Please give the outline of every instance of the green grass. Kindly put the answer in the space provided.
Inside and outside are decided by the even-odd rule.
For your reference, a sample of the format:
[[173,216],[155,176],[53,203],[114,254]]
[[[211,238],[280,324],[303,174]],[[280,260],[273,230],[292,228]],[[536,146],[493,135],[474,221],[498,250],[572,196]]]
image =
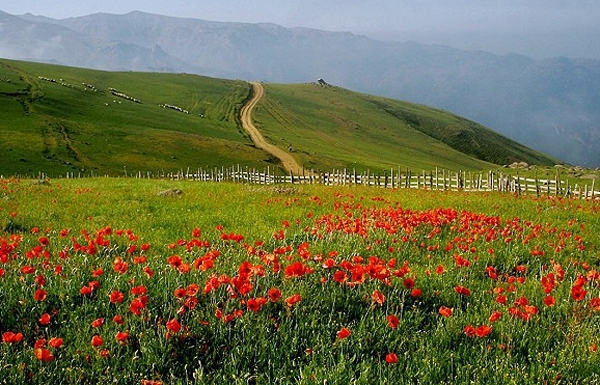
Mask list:
[[[115,382],[134,385],[150,379],[166,384],[259,383],[437,383],[597,383],[600,379],[595,369],[600,362],[597,329],[599,313],[593,306],[600,295],[597,272],[599,263],[598,202],[548,197],[537,198],[498,194],[379,189],[360,187],[297,186],[289,190],[243,185],[104,178],[50,181],[44,184],[13,180],[0,181],[0,332],[23,333],[21,342],[0,342],[1,383],[86,383]],[[142,295],[131,291],[145,286],[148,303],[138,317],[129,306]],[[490,335],[470,337],[463,331],[466,326],[491,325]],[[586,292],[581,302],[571,296],[578,277],[588,277],[580,285]],[[47,363],[35,357],[36,343],[55,356]],[[164,197],[157,194],[170,187],[183,190],[181,197]],[[186,289],[197,283],[199,292],[176,297],[176,288]],[[282,299],[272,303],[266,295],[271,287],[280,290]],[[556,279],[548,294],[541,283],[551,272]],[[122,303],[110,303],[110,294],[117,290],[125,295]],[[251,301],[262,298],[268,300],[257,312],[250,310]],[[177,319],[182,330],[168,332],[167,321]],[[299,294],[301,301],[288,307],[283,299]],[[130,333],[124,345],[115,340],[116,332]],[[400,319],[395,330],[387,325],[390,314]],[[97,333],[103,340],[102,346],[93,347],[90,340]],[[204,290],[219,276],[222,283],[216,290]],[[52,337],[64,338],[58,349],[48,344]],[[446,319],[439,312],[441,305],[454,309]],[[384,357],[395,352],[399,362],[389,365]],[[351,335],[340,341],[336,333],[347,327]],[[373,300],[375,290],[386,296],[380,305]],[[458,295],[457,285],[469,288],[470,296]],[[44,300],[34,300],[38,288],[48,293]],[[98,283],[89,295],[80,292],[94,281]],[[493,310],[503,313],[495,323],[488,319]],[[39,323],[44,312],[51,316],[49,325]],[[553,295],[555,306],[545,305],[546,295]],[[177,254],[185,265],[168,262]],[[116,314],[123,316],[123,325],[112,321]],[[197,305],[184,305],[189,298],[197,298]],[[506,295],[506,306],[498,302],[498,295]],[[91,326],[98,318],[104,318],[103,326]],[[120,261],[127,263],[127,271],[118,270]],[[346,283],[338,283],[340,273],[346,275]],[[299,276],[289,277],[292,265]]]
[[254,114],[257,124],[270,140],[281,147],[291,146],[296,149],[296,155],[307,168],[323,169],[340,168],[381,171],[398,166],[429,170],[439,167],[455,170],[483,170],[518,161],[547,166],[557,164],[556,160],[527,148],[471,121],[430,107],[357,93],[335,87],[323,87],[312,84],[284,85],[267,84],[266,97]]
[[[2,171],[5,175],[31,174],[41,171],[51,175],[63,175],[67,172],[93,171],[97,174],[120,174],[125,167],[132,172],[161,171],[172,172],[180,169],[242,164],[261,169],[269,155],[254,148],[237,123],[237,113],[249,92],[249,86],[246,82],[214,79],[185,74],[113,73],[33,63],[2,61],[0,65],[0,78],[18,79],[10,84],[1,82],[0,99],[6,111],[0,134],[3,138]],[[136,103],[111,95],[108,88],[114,88],[142,102]],[[189,114],[159,107],[166,103],[188,110]],[[81,83],[92,84],[98,91],[87,89]],[[57,80],[53,82],[39,80],[38,76]],[[61,82],[75,87],[62,86]]]
[[[240,166],[262,170],[268,167],[281,171],[276,159],[255,147],[238,123],[238,111],[250,95],[250,85],[243,81],[221,80],[187,74],[108,72],[2,59],[0,65],[0,104],[3,118],[0,124],[0,175],[37,175],[40,171],[52,176],[78,173],[113,176],[139,172],[165,173],[188,169]],[[324,88],[311,85],[266,85],[266,96],[255,112],[256,123],[272,143],[287,149],[291,144],[295,155],[307,169],[326,170],[346,168],[376,172],[402,167],[430,170],[436,167],[455,170],[486,170],[517,160],[543,165],[553,165],[556,161],[518,145],[474,123],[448,113],[423,106],[360,94],[337,88]],[[142,102],[136,103],[112,95],[110,87]],[[189,115],[159,105],[173,105],[189,111]],[[94,85],[96,91],[86,87],[82,83]],[[43,80],[40,76],[56,82]]]

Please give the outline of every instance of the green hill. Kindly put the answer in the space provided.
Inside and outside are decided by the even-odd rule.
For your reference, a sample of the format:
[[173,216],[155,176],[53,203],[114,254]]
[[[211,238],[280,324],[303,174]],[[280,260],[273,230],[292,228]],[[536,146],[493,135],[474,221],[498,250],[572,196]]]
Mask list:
[[[169,74],[99,71],[36,63],[0,60],[0,175],[34,174],[42,170],[51,176],[81,171],[117,175],[127,172],[154,172],[239,165],[260,169],[276,166],[276,159],[254,146],[239,124],[238,114],[241,107],[250,96],[251,88],[247,82],[216,79],[187,74]],[[274,144],[287,148],[291,145],[293,154],[306,168],[327,169],[342,167],[376,171],[398,166],[419,168],[484,169],[516,161],[547,165],[555,164],[556,160],[535,152],[465,119],[423,106],[351,92],[340,88],[304,84],[300,85],[265,85],[266,95],[253,114],[257,125]]]

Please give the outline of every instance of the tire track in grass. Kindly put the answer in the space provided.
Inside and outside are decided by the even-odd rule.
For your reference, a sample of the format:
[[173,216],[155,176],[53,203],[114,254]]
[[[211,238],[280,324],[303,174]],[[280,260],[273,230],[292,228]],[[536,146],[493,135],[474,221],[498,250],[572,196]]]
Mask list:
[[259,82],[250,82],[253,88],[253,96],[242,108],[240,112],[240,119],[242,126],[249,134],[252,140],[257,147],[271,154],[280,160],[286,172],[295,174],[296,175],[300,172],[301,167],[296,161],[291,154],[280,148],[270,143],[268,143],[256,127],[252,124],[252,111],[264,94],[264,88]]

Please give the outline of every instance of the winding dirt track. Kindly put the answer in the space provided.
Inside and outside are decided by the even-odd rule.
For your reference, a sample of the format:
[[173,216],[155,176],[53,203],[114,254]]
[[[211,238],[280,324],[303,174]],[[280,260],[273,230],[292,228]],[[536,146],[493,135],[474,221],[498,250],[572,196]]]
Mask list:
[[252,140],[257,147],[271,154],[280,160],[285,170],[289,173],[297,174],[301,167],[289,153],[274,145],[267,142],[256,127],[253,125],[251,116],[252,111],[264,94],[264,88],[259,82],[250,82],[253,88],[254,94],[251,100],[247,104],[242,107],[240,114],[240,118],[242,126],[250,135]]

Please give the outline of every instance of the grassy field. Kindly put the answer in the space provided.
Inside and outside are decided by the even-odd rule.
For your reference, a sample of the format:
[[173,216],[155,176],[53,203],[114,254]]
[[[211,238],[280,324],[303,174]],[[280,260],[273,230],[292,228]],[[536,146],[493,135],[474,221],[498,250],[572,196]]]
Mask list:
[[[600,314],[598,202],[549,197],[537,198],[495,194],[310,186],[282,188],[158,180],[96,178],[39,182],[0,179],[0,347],[0,383],[81,383],[172,384],[195,383],[273,384],[472,383],[506,384],[535,383],[600,383],[597,327]],[[159,193],[176,188],[184,194],[166,197]]]
[[[0,82],[0,101],[4,110],[0,131],[2,174],[9,175],[44,172],[50,175],[63,175],[67,172],[93,171],[97,174],[121,175],[126,167],[131,172],[177,171],[181,168],[211,167],[241,163],[250,167],[262,167],[269,155],[256,149],[238,126],[237,117],[239,109],[248,95],[250,87],[246,82],[220,80],[185,74],[114,73],[32,63],[0,61],[0,78],[12,80]],[[138,103],[110,94],[109,87],[142,102]],[[161,108],[166,104],[188,110],[188,114],[169,108]],[[38,76],[56,81],[41,80]],[[92,85],[94,89],[87,87],[81,83]]]
[[[247,82],[216,79],[187,74],[170,74],[98,71],[37,63],[11,61],[2,59],[0,64],[0,107],[3,116],[0,125],[0,175],[37,175],[40,171],[54,177],[68,173],[119,176],[139,172],[167,173],[188,169],[240,166],[263,170],[280,168],[277,159],[255,147],[240,126],[238,116],[240,108],[250,96],[251,88]],[[436,167],[454,170],[486,170],[517,161],[550,166],[558,161],[521,146],[474,123],[446,112],[418,105],[355,93],[338,88],[310,85],[266,85],[266,97],[254,114],[258,126],[271,142],[285,149],[290,148],[306,169],[327,170],[343,168],[380,172],[393,167],[407,167],[430,170]],[[111,88],[141,103],[112,94]],[[184,113],[165,105],[188,111]]]
[[254,113],[256,124],[272,142],[283,148],[292,147],[297,155],[308,168],[355,168],[360,171],[368,169],[378,172],[400,165],[412,168],[430,170],[439,167],[455,170],[485,170],[519,161],[539,165],[554,166],[559,161],[520,145],[476,123],[446,112],[421,105],[362,94],[335,87],[325,87],[312,84],[285,85],[265,84],[266,97]]

